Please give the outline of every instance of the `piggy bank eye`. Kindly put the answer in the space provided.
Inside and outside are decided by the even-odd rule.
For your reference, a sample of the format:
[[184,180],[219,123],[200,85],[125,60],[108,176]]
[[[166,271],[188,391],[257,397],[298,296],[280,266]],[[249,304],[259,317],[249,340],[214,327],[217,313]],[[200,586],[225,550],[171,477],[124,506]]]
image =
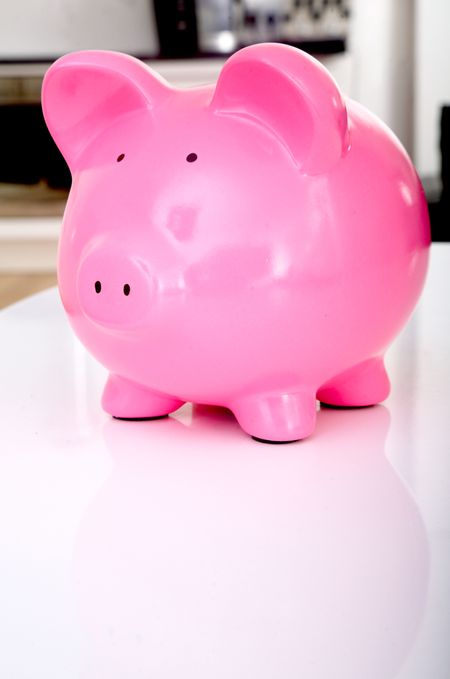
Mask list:
[[125,157],[125,155],[126,154],[122,153],[116,158],[117,162],[121,162]]
[[198,156],[197,155],[196,153],[189,153],[186,158],[187,162],[191,163],[196,161]]

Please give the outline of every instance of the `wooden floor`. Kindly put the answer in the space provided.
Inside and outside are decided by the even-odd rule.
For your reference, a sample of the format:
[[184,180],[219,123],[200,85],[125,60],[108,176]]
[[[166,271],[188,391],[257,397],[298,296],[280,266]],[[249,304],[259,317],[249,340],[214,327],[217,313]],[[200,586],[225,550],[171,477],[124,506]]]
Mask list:
[[34,293],[56,285],[56,274],[11,274],[4,275],[0,275],[0,309]]

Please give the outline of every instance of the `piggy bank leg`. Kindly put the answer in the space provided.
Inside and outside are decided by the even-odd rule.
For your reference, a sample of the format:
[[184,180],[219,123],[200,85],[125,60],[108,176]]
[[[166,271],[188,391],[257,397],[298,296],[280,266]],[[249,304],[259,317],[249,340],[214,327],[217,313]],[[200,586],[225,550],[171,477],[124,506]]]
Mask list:
[[334,378],[321,387],[317,394],[317,398],[323,403],[327,405],[346,407],[360,407],[374,405],[386,399],[390,392],[390,384],[382,358],[378,357],[368,360],[348,370],[344,373]]
[[230,405],[230,407],[243,430],[259,441],[270,443],[287,443],[299,440],[307,437],[313,432],[316,418],[316,398],[313,390],[285,393],[258,394],[242,397]]
[[170,396],[157,393],[117,375],[110,375],[104,390],[102,400],[102,406],[105,411],[114,417],[120,419],[150,419],[163,417],[176,410],[183,404],[183,402]]

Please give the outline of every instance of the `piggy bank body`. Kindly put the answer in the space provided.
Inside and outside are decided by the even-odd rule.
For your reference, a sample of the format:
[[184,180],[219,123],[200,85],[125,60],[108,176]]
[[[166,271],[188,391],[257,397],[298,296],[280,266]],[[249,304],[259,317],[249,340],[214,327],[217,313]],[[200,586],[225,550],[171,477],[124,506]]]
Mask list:
[[60,241],[58,274],[61,298],[74,330],[86,347],[111,372],[103,397],[103,407],[117,418],[148,418],[166,415],[187,401],[230,407],[244,431],[258,439],[281,442],[302,439],[313,432],[317,400],[336,406],[369,406],[386,398],[390,390],[382,356],[412,312],[423,285],[429,252],[429,222],[422,187],[410,160],[394,135],[368,111],[343,97],[333,79],[318,62],[296,49],[269,43],[243,49],[227,60],[216,85],[183,90],[173,88],[138,61],[118,53],[84,52],[67,55],[52,65],[44,80],[43,105],[48,127],[71,168],[73,179]]

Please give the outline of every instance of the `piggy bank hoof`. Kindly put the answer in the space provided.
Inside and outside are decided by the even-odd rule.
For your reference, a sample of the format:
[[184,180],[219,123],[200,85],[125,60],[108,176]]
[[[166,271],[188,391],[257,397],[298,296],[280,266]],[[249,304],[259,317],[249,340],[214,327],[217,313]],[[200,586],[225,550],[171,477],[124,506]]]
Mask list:
[[388,397],[390,390],[390,385],[382,357],[377,357],[366,360],[342,374],[337,376],[320,388],[317,393],[317,397],[322,406],[347,408],[366,407],[379,403]]
[[370,404],[364,405],[339,405],[335,404],[327,403],[320,401],[320,407],[325,409],[336,410],[357,410],[374,407],[377,403]]
[[166,415],[161,415],[145,417],[126,417],[112,416],[113,418],[114,419],[126,421],[147,421],[163,419],[168,417],[168,414],[164,414]]
[[257,441],[276,444],[291,443],[306,438],[311,435],[314,430],[316,415],[316,402],[315,395],[312,390],[300,388],[297,392],[282,391],[266,394],[249,394],[235,401],[230,407],[242,429]]
[[296,439],[283,441],[275,440],[270,440],[253,436],[251,438],[256,441],[261,443],[270,444],[274,444],[276,445],[293,443],[297,442],[301,439]]
[[180,407],[184,403],[173,397],[157,393],[141,385],[137,384],[117,375],[110,375],[103,393],[102,404],[104,410],[117,419],[130,420],[136,421],[158,419],[166,416]]

